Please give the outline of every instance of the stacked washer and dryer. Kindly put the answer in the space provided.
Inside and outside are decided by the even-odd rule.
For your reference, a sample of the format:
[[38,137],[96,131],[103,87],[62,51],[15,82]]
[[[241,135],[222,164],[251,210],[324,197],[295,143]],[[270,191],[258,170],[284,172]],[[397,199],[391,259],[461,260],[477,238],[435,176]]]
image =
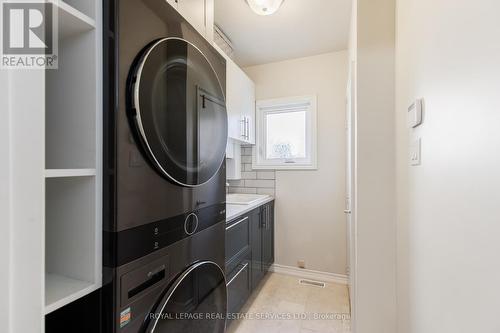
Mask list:
[[164,0],[107,0],[105,4],[104,50],[105,54],[105,124],[104,227],[104,285],[103,289],[104,333],[127,333],[224,332],[227,301],[224,267],[225,221],[225,153],[227,138],[227,115],[225,105],[225,59]]

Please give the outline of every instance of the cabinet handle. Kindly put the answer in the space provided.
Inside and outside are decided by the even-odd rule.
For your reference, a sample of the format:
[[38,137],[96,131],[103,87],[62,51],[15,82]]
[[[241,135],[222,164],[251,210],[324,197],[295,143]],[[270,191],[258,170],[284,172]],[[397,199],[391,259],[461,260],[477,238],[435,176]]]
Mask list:
[[267,207],[265,206],[262,207],[261,222],[261,226],[263,229],[267,229]]
[[234,276],[233,276],[229,282],[227,282],[227,286],[229,286],[248,266],[250,264],[246,263],[245,264]]
[[270,222],[272,217],[271,212],[272,212],[270,204],[268,207],[267,205],[268,215],[268,220],[267,218],[268,225],[268,229],[270,229]]
[[263,219],[262,223],[262,227],[265,229],[267,229],[267,215],[266,206],[263,206],[262,215],[262,219]]
[[269,225],[270,219],[270,211],[269,206],[266,206],[266,216],[267,214],[266,221],[266,229],[269,230],[269,229],[270,223]]
[[228,227],[226,227],[226,231],[227,231],[235,227],[245,221],[248,220],[248,217],[246,217],[233,224]]
[[245,139],[248,140],[247,126],[248,122],[247,121],[247,117],[245,117],[244,125],[245,131]]
[[247,140],[251,139],[250,138],[250,126],[249,119],[247,116],[246,120],[247,128]]
[[250,139],[250,129],[249,118],[245,116],[241,121],[240,121],[243,127],[242,128],[242,132],[241,137],[243,137],[243,139],[248,140]]
[[246,118],[244,118],[239,122],[241,122],[242,128],[242,132],[241,137],[246,138]]

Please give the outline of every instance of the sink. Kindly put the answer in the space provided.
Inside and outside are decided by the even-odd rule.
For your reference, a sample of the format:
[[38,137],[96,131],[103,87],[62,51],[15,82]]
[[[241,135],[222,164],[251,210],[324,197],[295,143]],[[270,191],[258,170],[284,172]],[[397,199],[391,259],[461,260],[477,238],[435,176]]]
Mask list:
[[241,205],[250,205],[258,201],[263,200],[269,197],[268,195],[246,194],[228,194],[226,197],[226,203],[228,204]]

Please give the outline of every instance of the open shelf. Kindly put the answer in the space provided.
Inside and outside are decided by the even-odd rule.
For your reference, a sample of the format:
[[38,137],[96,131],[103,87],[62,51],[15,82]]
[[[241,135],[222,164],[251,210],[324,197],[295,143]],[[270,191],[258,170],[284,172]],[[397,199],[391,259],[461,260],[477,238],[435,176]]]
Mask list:
[[63,1],[54,2],[58,7],[59,39],[64,39],[77,34],[91,30],[95,29],[96,25],[95,20]]
[[59,41],[59,69],[46,71],[46,169],[96,169],[96,112],[97,104],[96,79],[96,30],[91,30]]
[[46,296],[45,305],[45,314],[51,313],[59,308],[76,300],[82,297],[96,289],[93,283],[70,278],[61,275],[49,274],[45,274],[45,292]]
[[96,259],[96,238],[99,231],[96,224],[95,177],[46,178],[46,197],[45,248],[46,298],[45,302],[47,307],[46,312],[55,310],[96,289],[100,282],[96,280],[100,264]]
[[96,174],[96,170],[94,169],[46,169],[45,172],[45,177],[48,178],[55,178],[74,177],[78,177],[95,176]]
[[90,20],[94,21],[96,14],[96,2],[99,6],[101,3],[101,1],[89,0],[50,0],[61,8],[61,9],[71,13],[74,16],[83,20]]
[[45,70],[45,272],[45,314],[50,313],[100,288],[102,284],[102,121],[102,1],[86,0],[50,0],[57,8],[58,16],[58,69]]

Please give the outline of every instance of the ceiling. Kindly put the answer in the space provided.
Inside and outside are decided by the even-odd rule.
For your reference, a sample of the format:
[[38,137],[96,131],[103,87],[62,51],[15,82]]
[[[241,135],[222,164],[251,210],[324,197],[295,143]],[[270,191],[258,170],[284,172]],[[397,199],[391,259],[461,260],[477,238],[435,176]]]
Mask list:
[[261,64],[319,54],[347,49],[350,19],[351,15],[351,0],[285,0],[282,6],[278,12],[269,16],[259,16],[250,9],[245,0],[215,0],[215,22],[232,42],[235,52],[236,62],[242,66],[247,66]]

